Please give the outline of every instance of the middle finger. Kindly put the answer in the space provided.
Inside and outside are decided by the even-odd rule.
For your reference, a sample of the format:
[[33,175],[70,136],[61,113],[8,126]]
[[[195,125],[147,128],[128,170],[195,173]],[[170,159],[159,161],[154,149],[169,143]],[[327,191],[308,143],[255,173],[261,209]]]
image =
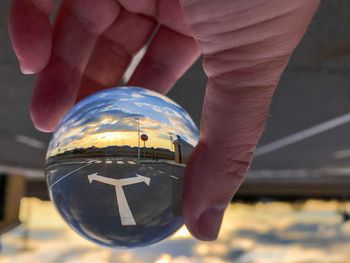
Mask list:
[[120,7],[116,1],[112,0],[104,0],[100,1],[90,0],[64,0],[61,5],[54,27],[52,53],[48,64],[44,70],[39,74],[36,86],[33,96],[30,110],[34,124],[39,129],[45,131],[53,131],[61,118],[72,105],[74,104],[83,72],[85,68],[98,36],[115,20],[119,13]]
[[132,58],[147,42],[155,28],[157,24],[155,20],[146,16],[129,12],[124,9],[122,9],[118,17],[115,21],[99,38],[85,70],[83,80],[80,87],[79,94],[77,99],[79,100],[99,90],[113,86],[118,85]]

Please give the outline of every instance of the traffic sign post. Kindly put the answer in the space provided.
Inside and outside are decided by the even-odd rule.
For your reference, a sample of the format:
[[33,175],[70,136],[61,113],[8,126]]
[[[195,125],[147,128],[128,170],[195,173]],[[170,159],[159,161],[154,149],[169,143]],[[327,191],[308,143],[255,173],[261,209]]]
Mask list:
[[148,139],[148,135],[146,134],[142,134],[141,137],[141,139],[144,143],[144,158],[146,158],[146,149],[145,144]]

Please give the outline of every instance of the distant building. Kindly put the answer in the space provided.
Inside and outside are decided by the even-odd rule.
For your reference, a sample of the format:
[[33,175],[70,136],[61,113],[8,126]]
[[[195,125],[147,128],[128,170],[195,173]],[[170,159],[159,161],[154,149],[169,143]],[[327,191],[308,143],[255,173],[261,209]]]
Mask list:
[[175,161],[178,163],[187,163],[188,160],[194,148],[193,146],[184,140],[178,135],[177,134],[177,139],[173,141],[174,146],[175,150]]

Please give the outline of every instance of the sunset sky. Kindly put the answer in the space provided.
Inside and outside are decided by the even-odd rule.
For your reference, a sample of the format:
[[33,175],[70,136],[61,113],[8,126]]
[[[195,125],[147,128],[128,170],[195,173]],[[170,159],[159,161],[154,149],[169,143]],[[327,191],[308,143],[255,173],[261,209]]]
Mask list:
[[183,139],[194,146],[198,139],[198,129],[191,119],[187,112],[177,104],[165,97],[160,97],[154,92],[142,89],[132,87],[126,88],[122,88],[114,89],[100,92],[78,103],[64,118],[53,137],[48,150],[48,157],[57,154],[59,149],[62,152],[72,149],[82,147],[86,148],[91,146],[102,147],[112,145],[123,146],[121,145],[138,146],[137,125],[137,118],[139,119],[140,125],[140,134],[145,133],[150,137],[146,143],[146,147],[159,147],[171,150],[170,132],[175,140],[178,134]]

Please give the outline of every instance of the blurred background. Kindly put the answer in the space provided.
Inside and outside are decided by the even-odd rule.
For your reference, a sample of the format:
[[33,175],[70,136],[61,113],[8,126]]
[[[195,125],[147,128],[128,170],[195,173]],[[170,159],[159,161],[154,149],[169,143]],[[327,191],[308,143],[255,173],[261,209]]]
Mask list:
[[[132,250],[112,250],[99,247],[84,240],[64,224],[48,199],[44,176],[45,155],[50,135],[39,132],[34,129],[28,113],[28,108],[35,78],[21,74],[8,37],[7,22],[9,0],[1,0],[0,9],[0,262],[169,262],[350,262],[350,204],[348,200],[350,192],[350,87],[350,2],[345,0],[323,1],[305,36],[293,55],[276,91],[265,131],[257,149],[251,170],[226,213],[218,241],[210,243],[194,240],[184,227],[170,239],[150,247]],[[201,107],[206,79],[199,60],[176,85],[168,95],[185,108],[199,125]]]

